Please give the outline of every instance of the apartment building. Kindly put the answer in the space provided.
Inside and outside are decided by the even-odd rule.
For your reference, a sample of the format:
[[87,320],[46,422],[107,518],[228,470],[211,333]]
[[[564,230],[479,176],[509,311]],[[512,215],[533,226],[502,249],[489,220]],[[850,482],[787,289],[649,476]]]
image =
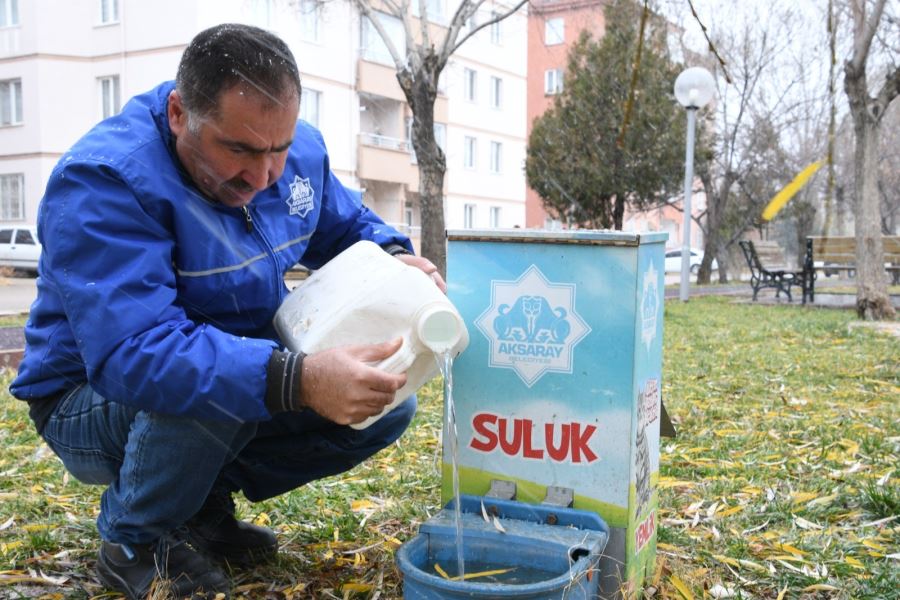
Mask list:
[[[596,38],[602,36],[605,30],[604,10],[607,3],[603,0],[532,0],[528,18],[528,70],[527,111],[528,135],[533,122],[549,108],[557,95],[563,92],[567,59],[570,47],[576,42],[582,31],[587,30]],[[669,235],[668,246],[680,246],[682,237],[683,211],[675,206],[666,206],[637,213],[626,208],[623,224],[624,231],[666,231]],[[568,226],[547,214],[537,193],[530,188],[526,190],[526,226],[532,228],[560,229]],[[695,217],[705,212],[706,199],[703,193],[692,195],[692,212]],[[703,247],[703,234],[699,227],[693,227],[691,234],[691,246]],[[680,56],[680,47],[669,44],[674,56]]]
[[[301,117],[320,128],[329,147],[332,168],[346,185],[362,190],[364,201],[387,221],[399,225],[417,241],[420,223],[417,194],[418,173],[409,138],[411,113],[394,75],[393,62],[371,24],[347,1],[287,0],[0,0],[0,223],[36,222],[38,204],[51,169],[65,150],[98,121],[116,113],[130,97],[174,76],[182,51],[197,32],[220,22],[243,22],[270,29],[287,41],[296,56],[302,79]],[[458,51],[445,71],[435,110],[436,132],[447,157],[445,215],[448,228],[525,226],[525,182],[523,168],[526,133],[525,101],[527,16],[523,13],[478,33]],[[446,25],[456,7],[445,0],[429,0],[428,13],[436,29]],[[400,47],[405,41],[399,20],[379,14]],[[475,17],[482,20],[503,7],[496,3]]]

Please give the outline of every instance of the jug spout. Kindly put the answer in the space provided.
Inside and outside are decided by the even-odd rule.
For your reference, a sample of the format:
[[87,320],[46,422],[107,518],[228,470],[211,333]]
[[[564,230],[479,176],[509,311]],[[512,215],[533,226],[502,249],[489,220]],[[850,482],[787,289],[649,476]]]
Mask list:
[[463,335],[465,327],[457,313],[452,309],[442,304],[430,304],[421,309],[417,319],[416,332],[421,343],[434,353],[439,354],[447,352],[456,347]]

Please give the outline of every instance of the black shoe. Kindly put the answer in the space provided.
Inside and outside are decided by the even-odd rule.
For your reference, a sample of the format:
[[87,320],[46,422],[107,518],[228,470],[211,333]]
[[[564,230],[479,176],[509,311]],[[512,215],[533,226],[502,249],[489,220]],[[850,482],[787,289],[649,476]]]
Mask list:
[[219,593],[230,598],[230,581],[221,570],[209,563],[206,559],[180,539],[165,537],[151,544],[142,546],[118,544],[104,541],[101,546],[97,567],[98,575],[103,584],[125,594],[129,600],[143,600],[151,591],[154,598],[184,598],[213,600]]
[[187,538],[194,547],[216,559],[225,561],[234,566],[249,566],[270,560],[277,554],[277,542],[275,534],[271,530],[235,519],[235,506],[230,494],[213,492],[200,511],[185,524]]

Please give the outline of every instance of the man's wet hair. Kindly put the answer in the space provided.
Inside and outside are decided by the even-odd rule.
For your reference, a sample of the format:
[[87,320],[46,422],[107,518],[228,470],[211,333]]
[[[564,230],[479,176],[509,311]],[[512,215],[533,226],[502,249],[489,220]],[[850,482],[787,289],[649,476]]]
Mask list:
[[284,41],[277,36],[263,29],[247,25],[226,23],[206,29],[195,36],[182,55],[176,78],[176,87],[188,116],[188,128],[195,130],[198,125],[194,119],[215,116],[220,94],[237,85],[243,85],[275,104],[290,98],[300,99],[301,87],[299,72],[293,55]]

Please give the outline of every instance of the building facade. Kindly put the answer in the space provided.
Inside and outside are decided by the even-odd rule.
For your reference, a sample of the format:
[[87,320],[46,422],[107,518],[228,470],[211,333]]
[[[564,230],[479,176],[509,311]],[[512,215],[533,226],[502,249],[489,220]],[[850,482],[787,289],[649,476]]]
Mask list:
[[[332,169],[346,185],[363,190],[364,202],[389,222],[398,225],[417,241],[420,222],[417,196],[418,173],[409,138],[411,113],[394,75],[393,62],[371,24],[347,2],[296,0],[0,0],[0,223],[34,223],[44,187],[56,160],[95,123],[118,112],[127,99],[173,77],[182,52],[192,37],[204,28],[223,22],[243,22],[272,30],[290,44],[300,68],[303,88],[300,117],[321,129],[329,148]],[[448,228],[525,226],[525,111],[527,18],[523,12],[478,33],[459,49],[446,68],[435,110],[436,132],[447,157],[445,215]],[[443,0],[429,0],[429,15],[437,31],[445,27],[455,8]],[[404,40],[398,20],[379,14],[392,36]],[[503,7],[498,3],[475,17],[484,20]]]

